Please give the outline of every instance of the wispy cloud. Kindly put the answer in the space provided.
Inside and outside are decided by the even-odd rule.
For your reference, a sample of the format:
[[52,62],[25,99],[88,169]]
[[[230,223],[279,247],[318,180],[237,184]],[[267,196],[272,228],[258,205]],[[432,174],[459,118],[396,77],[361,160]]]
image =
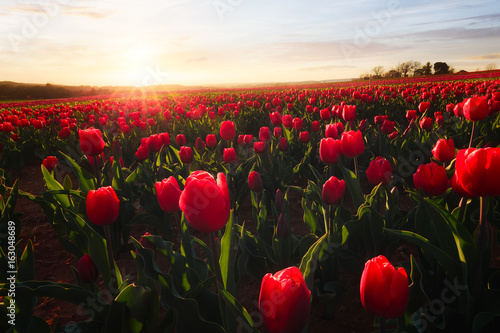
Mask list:
[[500,53],[492,53],[494,54],[481,55],[469,57],[464,58],[462,59],[471,60],[483,60],[496,59],[500,59]]
[[304,71],[322,71],[338,69],[355,68],[356,68],[356,66],[348,65],[343,65],[345,66],[339,65],[322,65],[324,66],[320,66],[306,67],[300,68],[297,70]]

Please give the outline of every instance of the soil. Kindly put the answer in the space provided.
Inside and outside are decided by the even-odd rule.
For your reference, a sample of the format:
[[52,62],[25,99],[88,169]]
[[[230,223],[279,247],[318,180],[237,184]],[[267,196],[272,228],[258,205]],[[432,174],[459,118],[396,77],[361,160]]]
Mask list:
[[[71,267],[77,267],[78,259],[66,251],[59,242],[57,235],[50,223],[46,219],[39,206],[27,199],[19,197],[15,210],[25,214],[21,217],[22,224],[21,237],[25,245],[29,238],[34,244],[35,268],[35,279],[76,284],[76,280],[72,271]],[[359,295],[359,276],[345,271],[342,275],[342,281],[350,290],[341,296],[337,301],[332,315],[327,314],[325,306],[320,300],[314,298],[312,303],[309,327],[309,332],[369,332],[373,330],[374,317],[362,307]],[[85,314],[81,314],[74,304],[50,298],[39,298],[34,311],[36,315],[44,319],[52,328],[58,320],[63,324],[74,321],[78,322],[86,319]],[[261,332],[267,332],[259,317],[258,306],[258,300],[260,289],[260,282],[248,276],[243,276],[238,299],[250,314]],[[26,166],[14,176],[19,179],[19,188],[23,191],[38,195],[46,189],[41,173],[39,164],[31,164]],[[300,205],[290,205],[292,233],[305,236],[309,230],[302,220],[303,213]],[[124,253],[118,258],[117,263],[121,270],[134,276],[135,266],[130,254]],[[239,222],[251,222],[252,218],[250,203],[238,213]],[[156,232],[143,225],[132,229],[132,236],[138,239],[147,231]],[[300,202],[300,195],[290,193],[290,202]]]

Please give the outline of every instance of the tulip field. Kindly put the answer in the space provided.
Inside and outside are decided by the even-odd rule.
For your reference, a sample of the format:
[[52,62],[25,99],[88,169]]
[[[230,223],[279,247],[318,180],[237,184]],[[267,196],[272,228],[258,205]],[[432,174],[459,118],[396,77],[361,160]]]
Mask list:
[[[498,332],[500,325],[500,143],[500,70],[456,75],[312,85],[193,91],[96,96],[74,99],[31,101],[0,104],[0,311],[2,332],[360,332]],[[26,230],[26,202],[42,212],[53,234],[51,241],[75,264],[61,263],[56,270],[66,271],[69,279],[37,279],[45,244],[36,240],[36,229]],[[38,315],[42,300],[52,299],[62,308],[71,303],[78,315],[59,321],[56,309],[49,318]],[[44,190],[33,193],[23,187],[22,170],[33,165]],[[340,324],[345,301],[360,305],[348,315],[359,315],[368,323]],[[259,290],[248,298],[253,285]]]

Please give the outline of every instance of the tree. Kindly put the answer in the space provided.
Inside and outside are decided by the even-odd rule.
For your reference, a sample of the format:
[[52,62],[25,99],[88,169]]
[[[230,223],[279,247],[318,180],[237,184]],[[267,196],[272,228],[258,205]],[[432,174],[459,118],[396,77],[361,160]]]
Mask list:
[[434,74],[438,75],[447,74],[449,73],[449,66],[444,62],[438,62],[434,63]]
[[381,78],[383,76],[384,72],[384,67],[382,66],[377,66],[372,69],[372,71],[374,76],[372,77],[377,78]]
[[422,68],[418,68],[420,69],[416,69],[414,72],[414,76],[421,76],[425,75],[424,73],[424,69]]
[[400,76],[406,77],[410,76],[410,73],[414,75],[414,71],[421,67],[421,63],[417,61],[411,60],[410,60],[398,64],[395,69],[402,75]]
[[422,67],[423,73],[422,75],[432,75],[432,66],[430,62],[428,62]]
[[488,71],[495,70],[497,67],[497,65],[493,63],[489,63],[491,64],[487,64],[485,67],[485,70]]
[[385,75],[386,78],[397,78],[401,77],[401,73],[397,70],[396,69],[392,69],[388,71]]

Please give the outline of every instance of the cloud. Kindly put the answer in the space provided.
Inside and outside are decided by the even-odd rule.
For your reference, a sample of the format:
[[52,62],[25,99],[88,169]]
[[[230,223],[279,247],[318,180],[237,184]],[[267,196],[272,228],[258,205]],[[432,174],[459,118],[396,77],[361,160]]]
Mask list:
[[108,17],[111,16],[111,12],[101,12],[92,10],[90,7],[67,7],[63,12],[64,15],[66,15],[81,16],[93,19],[103,19]]
[[346,68],[356,68],[356,66],[348,65],[343,66],[335,65],[323,65],[321,66],[306,67],[300,68],[297,70],[304,71],[321,71],[337,69]]
[[42,4],[36,5],[32,4],[18,3],[19,4],[12,5],[6,8],[5,12],[0,15],[4,15],[8,12],[15,12],[25,14],[47,14],[51,16],[60,14],[65,15],[81,16],[86,17],[93,19],[102,19],[110,16],[112,14],[108,11],[98,11],[91,7],[87,6],[83,7],[64,5],[57,3],[51,4],[50,2],[46,7]]
[[492,53],[494,54],[480,55],[471,57],[467,57],[463,59],[470,60],[483,60],[496,59],[500,59],[500,53]]

